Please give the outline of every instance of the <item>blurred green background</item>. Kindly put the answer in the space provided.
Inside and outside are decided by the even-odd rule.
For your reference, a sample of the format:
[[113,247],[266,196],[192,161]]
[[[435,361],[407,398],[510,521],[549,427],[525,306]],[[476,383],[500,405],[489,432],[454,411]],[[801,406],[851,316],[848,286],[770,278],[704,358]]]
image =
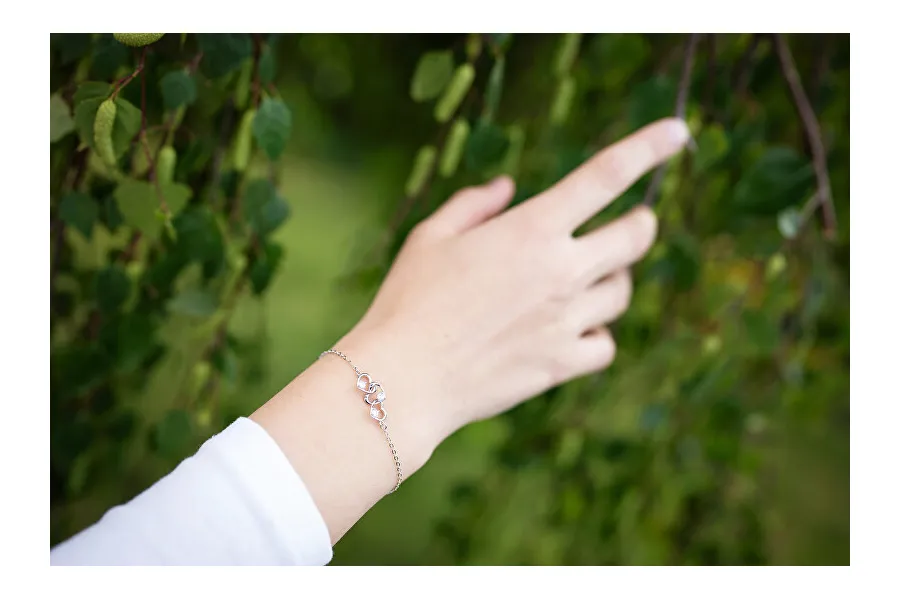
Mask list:
[[[788,36],[802,81],[821,123],[838,222],[836,240],[823,240],[818,215],[802,211],[815,186],[808,145],[770,36],[724,34],[699,38],[686,109],[699,149],[672,163],[659,191],[660,240],[646,263],[637,268],[633,309],[615,328],[620,354],[612,370],[560,387],[499,418],[469,426],[449,439],[401,491],[382,500],[336,545],[334,564],[849,564],[849,35]],[[270,42],[277,51],[277,91],[292,112],[291,136],[279,166],[279,191],[290,207],[290,218],[273,235],[285,255],[266,294],[241,296],[228,331],[239,342],[236,375],[216,388],[214,404],[188,401],[189,433],[174,452],[157,452],[151,443],[127,469],[109,459],[118,447],[100,436],[78,444],[67,461],[51,463],[51,543],[66,538],[154,481],[235,416],[248,414],[291,380],[361,316],[404,232],[457,188],[505,170],[517,176],[520,200],[550,184],[597,149],[654,118],[672,113],[688,35],[589,34],[580,38],[570,75],[560,74],[561,35],[516,35],[495,45],[498,34],[480,36],[474,88],[460,110],[472,124],[498,123],[506,136],[502,163],[480,160],[473,142],[454,177],[435,177],[391,236],[415,154],[422,145],[440,143],[442,127],[432,118],[433,104],[410,99],[410,80],[423,53],[451,49],[457,64],[475,52],[471,35],[284,35]],[[180,395],[165,370],[117,401],[137,412]],[[53,404],[53,454],[66,450],[65,421],[92,421],[93,410]],[[496,115],[484,118],[492,66],[503,54],[505,74]],[[647,177],[596,222],[620,213],[644,197]],[[506,162],[513,130],[524,132],[525,148],[517,163]],[[560,79],[575,82],[570,106],[560,109]],[[58,71],[68,42],[50,38]],[[76,470],[74,457],[91,457]]]

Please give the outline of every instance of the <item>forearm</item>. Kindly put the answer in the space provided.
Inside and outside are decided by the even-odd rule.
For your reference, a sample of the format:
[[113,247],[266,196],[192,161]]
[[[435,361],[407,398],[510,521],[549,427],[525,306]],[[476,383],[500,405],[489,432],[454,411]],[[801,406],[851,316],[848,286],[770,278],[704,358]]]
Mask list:
[[[334,355],[326,355],[310,366],[250,417],[264,428],[280,447],[310,492],[326,523],[333,545],[378,501],[392,490],[397,480],[397,469],[387,441],[377,421],[369,415],[369,409],[356,385],[357,375],[349,364]],[[392,336],[386,332],[356,331],[346,336],[334,346],[348,355],[358,367],[380,382],[385,390],[386,426],[399,456],[404,480],[420,468],[431,454],[441,437],[434,415],[425,413],[416,399],[424,391],[421,370],[415,368],[414,356],[405,356],[389,343]]]

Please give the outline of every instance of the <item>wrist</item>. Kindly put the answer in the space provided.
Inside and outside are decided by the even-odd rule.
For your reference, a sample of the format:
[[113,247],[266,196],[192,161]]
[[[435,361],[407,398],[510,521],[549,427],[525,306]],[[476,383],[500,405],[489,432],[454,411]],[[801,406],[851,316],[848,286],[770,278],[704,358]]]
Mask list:
[[360,370],[367,373],[383,387],[386,396],[383,407],[386,412],[385,423],[395,443],[403,464],[404,476],[411,474],[423,466],[436,448],[453,431],[449,411],[441,411],[443,390],[437,373],[428,365],[419,360],[416,351],[402,341],[402,337],[384,328],[372,327],[360,324],[333,346],[347,355]]

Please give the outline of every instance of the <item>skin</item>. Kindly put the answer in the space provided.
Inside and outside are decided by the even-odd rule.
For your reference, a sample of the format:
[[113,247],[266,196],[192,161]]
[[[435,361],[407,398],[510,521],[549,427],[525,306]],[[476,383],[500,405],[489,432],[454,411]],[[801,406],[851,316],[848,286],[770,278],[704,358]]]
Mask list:
[[[385,386],[388,429],[402,462],[405,479],[421,468],[442,441],[461,427],[498,414],[561,383],[606,368],[615,358],[615,343],[606,326],[628,309],[632,290],[629,267],[648,253],[658,227],[653,211],[643,206],[592,232],[574,238],[573,231],[616,199],[644,174],[681,150],[690,135],[681,120],[665,119],[649,125],[595,155],[548,190],[506,211],[514,193],[514,183],[503,177],[482,186],[462,189],[412,231],[365,316],[333,346]],[[395,466],[381,430],[367,411],[350,365],[329,354],[314,363],[251,416],[274,438],[306,485],[321,512],[334,543],[397,483]]]

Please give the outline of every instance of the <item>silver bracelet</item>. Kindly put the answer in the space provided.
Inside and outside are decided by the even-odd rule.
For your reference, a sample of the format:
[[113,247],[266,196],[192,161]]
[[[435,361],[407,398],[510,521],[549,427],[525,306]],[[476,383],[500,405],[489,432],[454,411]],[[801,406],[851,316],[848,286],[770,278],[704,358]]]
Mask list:
[[390,493],[396,492],[403,480],[401,463],[394,444],[389,434],[385,421],[387,414],[384,405],[386,398],[385,392],[382,385],[376,381],[368,374],[360,370],[344,353],[332,348],[320,354],[320,359],[328,354],[334,354],[349,364],[357,374],[357,382],[356,386],[364,395],[364,400],[369,407],[369,415],[378,422],[392,453],[397,475],[397,481]]

